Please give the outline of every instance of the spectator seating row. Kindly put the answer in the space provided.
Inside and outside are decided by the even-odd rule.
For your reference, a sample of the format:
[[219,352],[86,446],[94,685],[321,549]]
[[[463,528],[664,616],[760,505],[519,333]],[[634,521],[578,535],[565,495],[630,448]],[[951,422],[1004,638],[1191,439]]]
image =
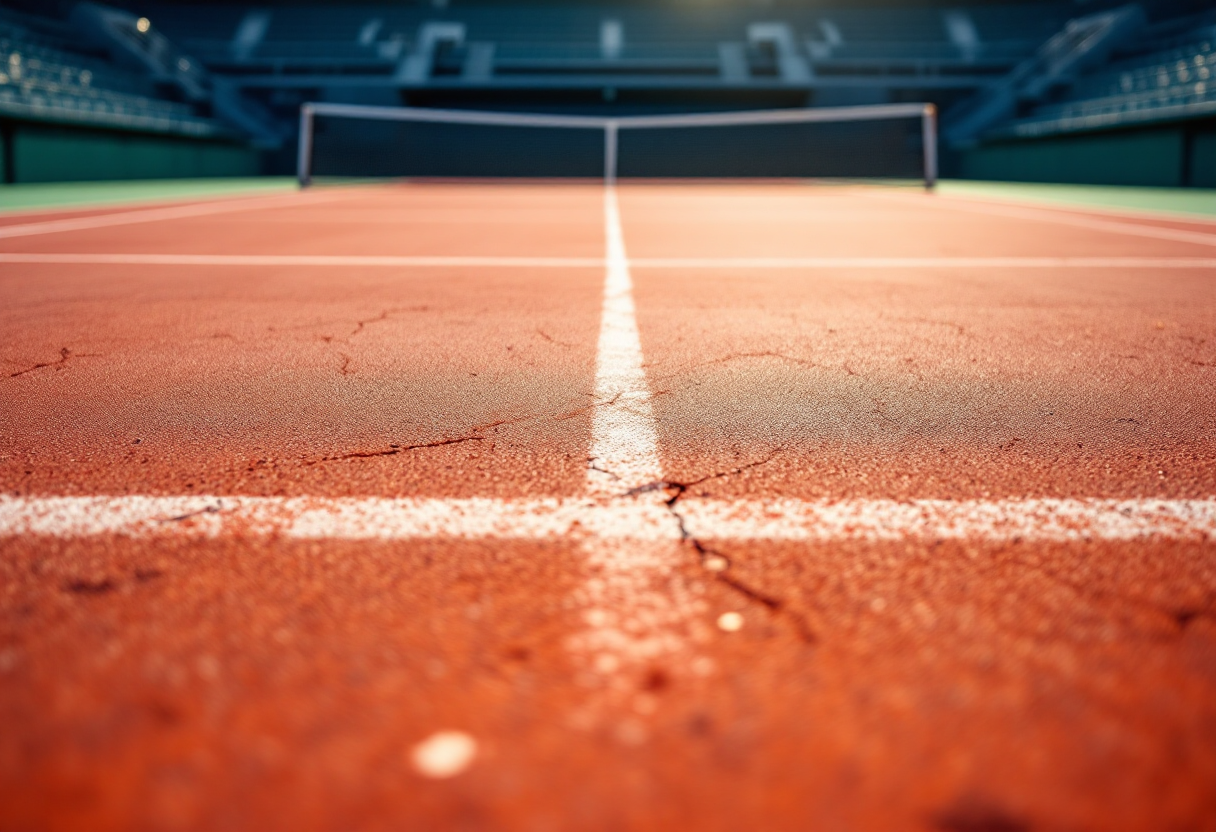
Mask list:
[[1216,113],[1216,29],[1200,29],[1192,33],[1191,42],[1169,48],[1126,57],[1090,73],[1078,80],[1060,100],[1039,106],[1032,113],[1002,128],[999,133],[1021,136],[1034,136],[1170,118],[1188,117]]
[[144,76],[117,69],[98,59],[72,53],[47,43],[51,38],[31,31],[6,17],[0,17],[0,114],[16,117],[200,136],[215,135],[224,131],[215,121],[197,116],[191,106],[157,97],[153,88]]
[[[1014,7],[978,7],[954,13],[964,15],[975,33],[976,45],[963,50],[951,37],[945,12],[933,9],[789,9],[767,13],[744,7],[689,7],[625,5],[612,10],[578,5],[553,5],[503,9],[490,6],[451,7],[338,5],[334,4],[255,10],[239,6],[164,5],[150,11],[154,23],[186,50],[211,65],[357,65],[392,64],[410,50],[423,24],[436,21],[464,23],[468,41],[494,44],[496,56],[508,61],[530,58],[589,60],[602,58],[600,27],[607,16],[619,22],[624,36],[618,58],[716,60],[720,43],[742,41],[750,23],[775,21],[787,23],[812,61],[1015,61],[1029,54],[1066,19],[1058,4],[1030,4]],[[253,45],[247,50],[238,47],[238,33],[251,15],[266,15]]]

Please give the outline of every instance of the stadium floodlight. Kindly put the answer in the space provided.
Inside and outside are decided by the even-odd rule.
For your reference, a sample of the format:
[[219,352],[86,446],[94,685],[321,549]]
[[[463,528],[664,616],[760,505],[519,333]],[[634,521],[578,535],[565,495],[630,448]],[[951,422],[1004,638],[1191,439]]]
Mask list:
[[932,189],[938,176],[936,107],[923,103],[605,118],[597,117],[312,103],[301,108],[298,169],[300,185],[307,188],[318,177],[586,177],[613,183],[619,177],[790,178],[913,179]]

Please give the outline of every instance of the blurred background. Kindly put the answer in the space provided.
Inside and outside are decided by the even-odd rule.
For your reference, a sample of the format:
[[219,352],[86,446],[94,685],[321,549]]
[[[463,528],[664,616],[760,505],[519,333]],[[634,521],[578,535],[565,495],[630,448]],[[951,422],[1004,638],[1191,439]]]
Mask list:
[[[1210,0],[1167,0],[1130,4],[1060,0],[1056,2],[916,2],[667,0],[663,2],[440,0],[368,3],[117,0],[105,4],[67,0],[4,0],[0,5],[0,137],[4,183],[204,177],[284,176],[294,171],[300,106],[307,101],[568,114],[616,115],[932,102],[940,108],[942,173],[961,179],[1216,188],[1216,13]],[[486,142],[461,153],[494,152]]]

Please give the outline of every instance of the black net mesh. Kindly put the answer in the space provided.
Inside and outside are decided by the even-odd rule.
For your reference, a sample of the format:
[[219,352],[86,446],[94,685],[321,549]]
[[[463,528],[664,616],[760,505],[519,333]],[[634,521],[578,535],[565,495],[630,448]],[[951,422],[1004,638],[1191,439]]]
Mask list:
[[313,177],[510,177],[537,178],[603,177],[605,136],[599,129],[499,126],[375,120],[317,114],[315,118],[312,170]]
[[[751,177],[920,179],[925,175],[920,117],[898,117],[882,119],[773,124],[622,128],[618,132],[617,176],[625,178],[738,178]],[[604,131],[594,127],[513,126],[381,120],[319,113],[315,116],[311,168],[312,177],[449,177],[596,178],[604,176]]]
[[738,178],[742,177],[805,178],[825,177],[919,179],[924,173],[921,121],[918,117],[880,120],[727,126],[672,127],[622,130],[620,134],[618,175],[622,177],[673,177]]

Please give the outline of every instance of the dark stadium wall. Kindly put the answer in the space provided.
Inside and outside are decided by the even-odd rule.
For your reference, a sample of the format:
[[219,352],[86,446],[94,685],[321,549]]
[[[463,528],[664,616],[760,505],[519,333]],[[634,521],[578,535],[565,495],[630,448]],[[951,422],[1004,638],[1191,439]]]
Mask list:
[[1195,187],[1208,188],[1216,188],[1216,127],[1209,127],[1208,131],[1202,132],[1196,131],[1192,137],[1190,160],[1190,184]]
[[1046,138],[994,142],[962,153],[947,172],[960,178],[981,180],[1174,187],[1216,187],[1216,119],[1163,126]]
[[24,183],[68,181],[251,176],[263,173],[260,152],[240,144],[117,131],[95,130],[8,121],[0,130],[4,163],[3,170],[5,183]]
[[14,170],[13,145],[13,134],[11,125],[0,123],[0,183],[7,183],[15,181]]

